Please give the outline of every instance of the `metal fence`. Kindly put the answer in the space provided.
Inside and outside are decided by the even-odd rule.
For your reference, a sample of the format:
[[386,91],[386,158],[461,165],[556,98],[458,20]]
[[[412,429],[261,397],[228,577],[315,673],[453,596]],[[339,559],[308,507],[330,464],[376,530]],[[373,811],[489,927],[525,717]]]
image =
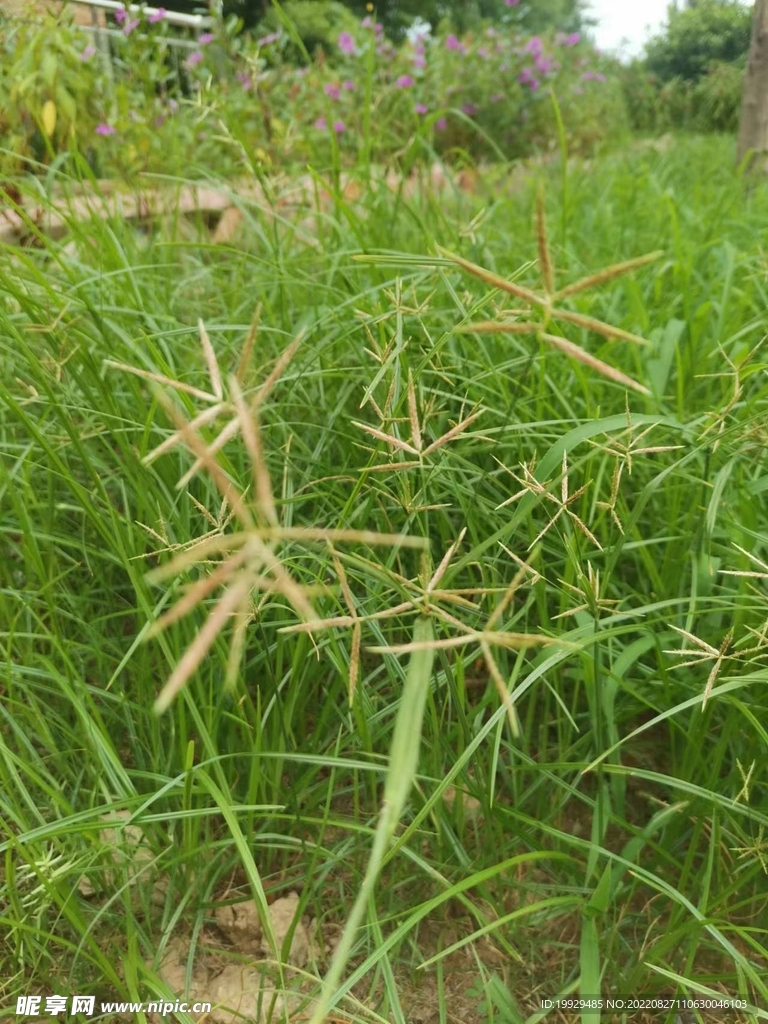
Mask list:
[[[188,14],[156,7],[124,2],[120,0],[66,0],[61,7],[76,6],[90,11],[91,25],[78,20],[75,27],[95,37],[94,41],[101,53],[108,58],[110,53],[109,38],[122,36],[122,30],[115,25],[109,25],[104,15],[124,10],[129,17],[143,14],[149,18],[159,14],[163,23],[180,30],[187,30],[186,35],[169,35],[166,39],[168,45],[179,50],[196,48],[199,35],[212,29],[221,18],[221,3],[217,0],[211,0],[210,5],[206,5],[214,14]],[[34,21],[42,11],[29,1],[20,7],[0,0],[0,16],[5,16],[20,22]],[[190,31],[194,38],[189,38]]]
[[[91,26],[81,25],[83,30],[95,35],[97,44],[102,52],[107,53],[109,48],[107,42],[108,36],[120,36],[120,29],[107,27],[99,20],[99,11],[114,12],[124,9],[128,15],[142,13],[149,17],[161,13],[160,8],[139,6],[135,4],[125,4],[117,0],[69,0],[69,2],[90,9],[92,22]],[[194,32],[195,38],[215,25],[216,19],[210,15],[188,14],[162,9],[162,19],[164,23],[174,27],[190,29]],[[197,45],[195,41],[182,38],[168,37],[169,45],[184,48],[193,48]]]

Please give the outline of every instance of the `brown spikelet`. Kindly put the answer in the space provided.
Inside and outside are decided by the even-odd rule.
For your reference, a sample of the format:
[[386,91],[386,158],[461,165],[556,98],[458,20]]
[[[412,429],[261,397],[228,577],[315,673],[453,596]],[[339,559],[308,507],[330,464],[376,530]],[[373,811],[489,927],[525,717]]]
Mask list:
[[235,375],[239,383],[243,383],[258,334],[262,307],[258,304],[251,323],[250,328],[245,340],[237,369]]
[[234,375],[230,379],[230,390],[239,421],[240,432],[251,461],[255,491],[255,505],[263,521],[274,527],[278,524],[278,517],[272,492],[271,484],[262,449],[257,414],[247,407],[237,379]]
[[247,528],[253,527],[254,523],[250,511],[230,480],[216,461],[210,447],[190,425],[182,414],[161,391],[157,396],[169,416],[174,421],[181,439],[196,457],[200,465],[205,468],[216,485],[221,495],[235,512],[240,522]]
[[158,384],[167,386],[179,391],[209,402],[217,402],[217,396],[188,384],[175,380],[164,375],[145,370],[131,365],[108,359],[104,361],[104,365],[114,369],[122,370]]
[[354,699],[359,675],[360,661],[361,637],[362,632],[360,619],[356,618],[352,630],[352,640],[350,654],[349,681],[349,701],[351,707],[354,702]]
[[466,325],[460,328],[461,333],[499,333],[528,334],[537,332],[541,329],[541,325],[537,323],[514,321],[483,321],[477,323]]
[[223,398],[223,389],[222,382],[217,360],[202,318],[198,318],[198,323],[199,337],[210,379],[213,393],[219,401]]
[[559,349],[571,357],[589,367],[607,378],[645,395],[650,395],[649,389],[612,367],[593,356],[578,346],[564,338],[546,333],[542,333],[540,337],[554,347]]
[[247,596],[252,586],[252,580],[243,573],[226,591],[179,661],[155,702],[154,710],[159,714],[166,710],[202,661],[228,619]]
[[607,338],[626,340],[644,346],[649,344],[647,340],[639,336],[580,313],[558,309],[552,311],[553,318],[565,321],[602,335]]
[[409,368],[408,387],[408,397],[409,415],[411,427],[411,435],[414,445],[417,450],[421,450],[422,446],[422,440],[416,400],[415,390],[411,371]]
[[493,680],[502,703],[505,707],[512,735],[516,737],[520,735],[520,725],[518,716],[507,687],[506,683],[499,670],[491,649],[487,641],[482,640],[480,645],[489,674]]
[[253,407],[256,411],[266,400],[275,385],[282,375],[302,341],[305,332],[302,329],[291,343],[281,354],[272,370],[260,388]]
[[432,443],[424,450],[423,455],[427,456],[436,450],[452,440],[460,434],[481,414],[483,410],[478,410],[471,414]]
[[506,292],[532,305],[541,307],[547,305],[546,299],[525,287],[509,281],[457,255],[438,247],[439,252],[466,271],[482,280],[487,284]]
[[201,601],[229,579],[234,572],[240,569],[247,559],[247,550],[243,548],[220,563],[215,570],[192,585],[180,600],[151,625],[148,635],[155,636],[194,610]]
[[660,251],[657,251],[617,264],[568,285],[554,293],[553,300],[559,300],[599,285],[655,261],[664,254]]
[[536,228],[540,268],[546,292],[551,297],[554,293],[555,289],[554,272],[549,250],[546,227],[543,190],[539,188],[536,205]]

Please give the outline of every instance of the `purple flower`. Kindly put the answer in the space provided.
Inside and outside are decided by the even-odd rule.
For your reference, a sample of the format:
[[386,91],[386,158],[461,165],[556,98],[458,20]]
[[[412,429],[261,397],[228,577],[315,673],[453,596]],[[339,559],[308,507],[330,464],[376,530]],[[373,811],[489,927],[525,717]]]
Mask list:
[[127,11],[122,7],[114,11],[115,21],[119,24],[123,24],[127,17]]
[[542,74],[547,74],[552,69],[553,63],[552,58],[541,55],[537,55],[534,61],[535,66],[537,71]]
[[445,116],[441,116],[435,123],[436,130],[445,130],[447,126],[447,119]]
[[123,34],[127,37],[138,27],[140,23],[139,19],[134,19],[126,22],[123,27]]
[[426,67],[427,63],[426,59],[422,53],[417,53],[413,59],[413,63],[415,68],[422,69]]
[[240,83],[244,90],[249,91],[253,88],[253,82],[251,76],[247,73],[242,71],[236,72],[236,80]]
[[532,91],[538,90],[540,83],[536,77],[531,68],[527,67],[519,74],[518,79],[519,83],[523,85],[528,85]]
[[108,136],[116,134],[116,130],[113,126],[106,123],[100,123],[95,130],[96,134],[104,136]]
[[214,40],[214,34],[210,32],[207,32],[200,35],[197,40],[198,44],[203,46],[208,44]]
[[581,39],[581,36],[579,32],[575,32],[566,36],[563,42],[563,45],[571,47],[572,46],[578,45]]
[[418,102],[420,103],[416,103],[414,108],[417,114],[422,115],[426,115],[428,112],[428,108],[425,104]]
[[319,130],[323,130],[327,129],[327,123],[326,118],[321,116],[316,119],[314,123],[314,128]]
[[591,80],[599,82],[605,82],[606,78],[604,74],[594,71],[590,70],[583,73],[581,77],[583,81],[589,81]]
[[343,31],[338,38],[338,46],[342,53],[350,55],[355,53],[355,42],[353,37],[349,32]]
[[525,52],[529,53],[536,57],[540,56],[543,51],[543,45],[541,39],[537,36],[533,36],[528,42],[525,47]]
[[504,0],[505,6],[510,7],[515,7],[519,5],[520,1],[521,0]]
[[485,60],[489,59],[490,55],[489,51],[484,47],[479,47],[477,51],[478,56]]
[[342,84],[342,88],[346,91],[355,91],[356,88],[354,80],[346,79]]
[[369,29],[373,28],[374,24],[372,17],[368,14],[361,22],[361,27],[365,29]]
[[477,108],[473,103],[469,102],[465,102],[462,106],[463,113],[469,117],[473,117],[477,112]]
[[165,115],[158,115],[155,120],[155,128],[161,128],[165,121]]
[[164,7],[160,7],[147,17],[148,23],[153,24],[157,23],[161,21],[166,17],[168,12]]
[[266,35],[257,40],[257,47],[262,48],[272,44],[273,43],[278,41],[281,37],[281,33],[278,31]]
[[463,43],[453,34],[449,34],[446,38],[445,45],[448,50],[465,53],[466,49]]
[[185,62],[185,68],[192,69],[200,63],[204,59],[201,51],[193,51],[188,57]]
[[414,85],[414,79],[409,75],[402,75],[397,78],[395,85],[400,89],[408,88]]
[[80,55],[80,61],[87,61],[97,52],[95,46],[89,43],[83,50]]
[[343,121],[339,120],[335,120],[333,124],[333,129],[335,133],[340,134],[346,131],[346,126]]
[[324,91],[325,95],[337,101],[340,97],[340,87],[335,84],[326,84],[324,87]]

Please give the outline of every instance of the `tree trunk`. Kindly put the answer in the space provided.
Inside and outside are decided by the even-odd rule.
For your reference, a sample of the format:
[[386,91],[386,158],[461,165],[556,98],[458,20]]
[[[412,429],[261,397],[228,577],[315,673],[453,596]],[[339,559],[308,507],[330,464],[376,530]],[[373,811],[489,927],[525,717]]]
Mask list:
[[753,21],[750,51],[745,75],[737,150],[737,160],[739,164],[748,156],[750,165],[758,158],[768,156],[768,0],[756,0]]

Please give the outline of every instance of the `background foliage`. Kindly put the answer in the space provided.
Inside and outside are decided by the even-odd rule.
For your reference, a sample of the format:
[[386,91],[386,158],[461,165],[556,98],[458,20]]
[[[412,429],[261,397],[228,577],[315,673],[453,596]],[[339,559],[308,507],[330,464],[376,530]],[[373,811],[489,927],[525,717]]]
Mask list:
[[[435,28],[442,22],[448,23],[459,32],[468,31],[485,22],[498,22],[513,15],[528,32],[540,32],[553,27],[568,31],[576,31],[584,27],[584,0],[521,0],[511,4],[503,0],[380,0],[374,4],[367,0],[338,0],[360,19],[371,13],[384,27],[385,33],[392,38],[400,38],[415,18],[422,19]],[[247,27],[254,27],[267,16],[270,8],[269,0],[223,0],[224,15],[233,14],[241,18]],[[170,9],[191,12],[202,10],[206,5],[199,0],[171,0],[165,5]],[[304,0],[307,4],[321,11],[328,6],[329,0]]]
[[[313,994],[352,905],[368,925],[344,930],[353,974],[327,986],[348,1021],[520,1022],[539,1019],[541,994],[724,994],[768,1006],[766,729],[768,533],[765,182],[743,185],[729,138],[628,139],[626,105],[649,125],[727,125],[739,76],[738,60],[690,80],[654,76],[642,62],[622,71],[565,21],[534,33],[530,6],[506,5],[494,24],[439,24],[427,42],[393,40],[397,27],[317,3],[308,19],[309,63],[275,20],[246,35],[232,22],[189,44],[177,68],[163,20],[123,19],[109,63],[65,23],[21,24],[2,34],[0,93],[4,202],[25,214],[26,245],[0,245],[0,996],[73,989],[133,1000],[161,992],[164,955],[180,942],[189,977],[204,943],[243,981],[243,953],[217,942],[213,915],[236,900],[262,900],[299,891],[297,916],[321,929],[304,974],[274,969],[273,984]],[[206,218],[110,216],[113,191],[147,185],[143,170],[159,172],[171,195],[203,177],[232,203],[213,232]],[[239,592],[240,659],[232,659],[220,598],[241,566],[207,561],[244,540],[229,514],[253,500],[247,558],[276,553]],[[239,426],[199,474],[174,428],[167,401],[212,445],[224,416]],[[160,686],[181,664],[190,678],[162,718],[152,710]],[[297,620],[297,592],[328,617],[311,641]],[[430,615],[434,661],[392,647],[427,637],[414,613]],[[75,211],[78,197],[109,175],[100,211]],[[371,543],[370,530],[407,534],[423,551]],[[127,817],[144,835],[143,861],[129,852]],[[61,215],[62,238],[40,228],[37,213]],[[184,554],[172,581],[146,572]],[[260,402],[249,436],[242,401]],[[373,849],[385,873],[371,896]],[[504,332],[467,329],[489,319]]]
[[713,64],[739,62],[743,60],[749,48],[752,17],[751,7],[734,0],[702,0],[694,5],[680,8],[670,4],[665,31],[647,44],[645,62],[648,70],[664,82],[677,78],[692,82],[704,76]]
[[625,97],[633,128],[643,132],[666,132],[680,127],[696,131],[736,131],[740,113],[743,77],[751,34],[752,7],[733,0],[698,0],[681,7],[670,5],[665,29],[648,43],[644,57],[622,70]]
[[[16,23],[6,38],[6,56],[0,68],[0,117],[13,144],[0,159],[9,172],[18,172],[29,158],[47,164],[67,150],[84,154],[97,174],[169,170],[173,163],[193,168],[216,154],[220,167],[307,165],[326,167],[334,161],[427,162],[439,155],[466,163],[492,157],[508,158],[549,151],[557,145],[560,117],[564,142],[575,152],[594,152],[607,138],[620,139],[627,120],[613,62],[598,55],[579,32],[524,33],[515,19],[459,36],[444,22],[436,34],[395,44],[370,16],[360,21],[341,3],[289,0],[284,11],[293,19],[291,32],[273,11],[260,26],[264,34],[240,33],[234,21],[183,50],[171,49],[169,25],[143,17],[127,19],[110,41],[111,59],[105,59],[83,34],[65,23]],[[43,126],[43,112],[56,118],[49,131]]]

